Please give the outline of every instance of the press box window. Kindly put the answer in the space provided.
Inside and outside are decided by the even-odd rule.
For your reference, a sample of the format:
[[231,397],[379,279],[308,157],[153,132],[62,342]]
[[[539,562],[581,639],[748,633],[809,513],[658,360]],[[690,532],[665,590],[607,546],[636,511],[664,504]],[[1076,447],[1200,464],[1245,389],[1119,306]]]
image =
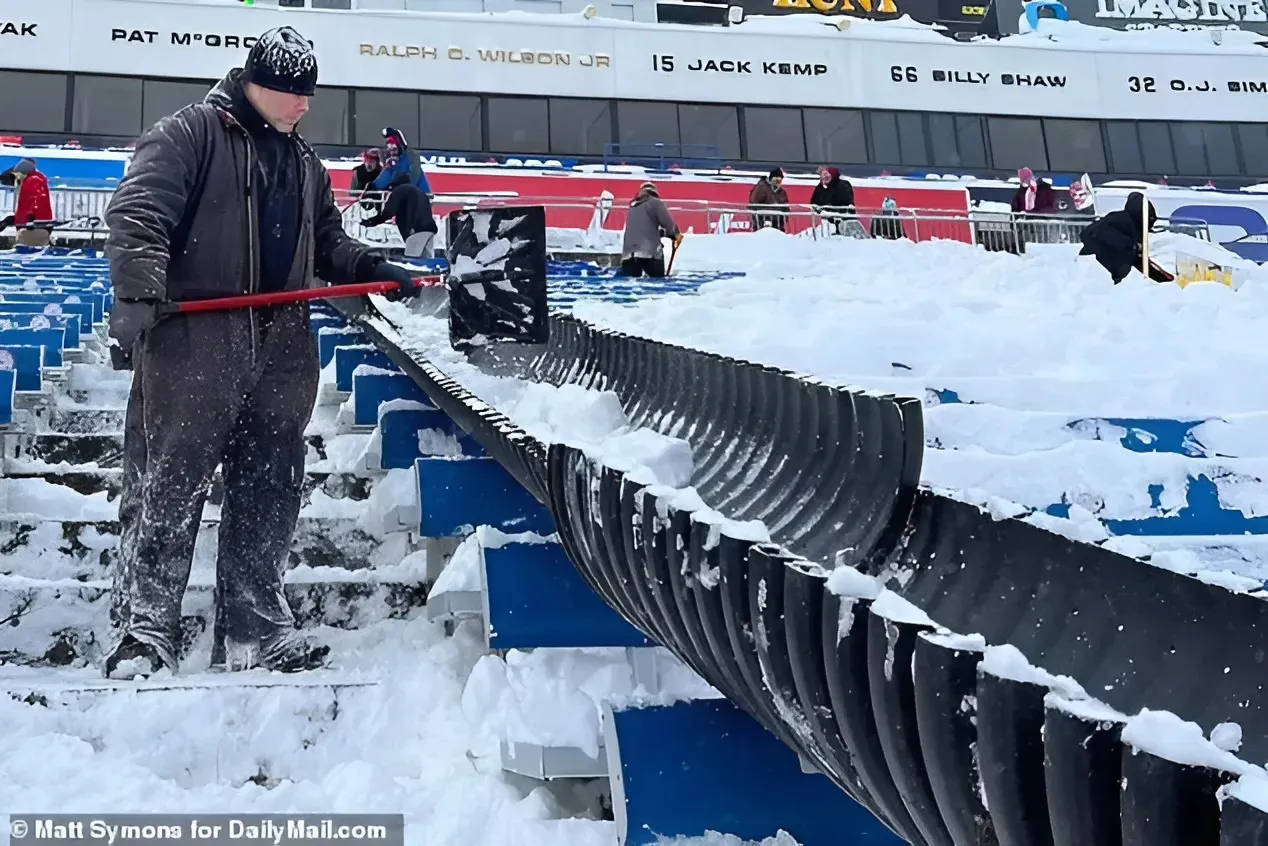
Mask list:
[[482,126],[482,109],[480,97],[470,95],[422,94],[420,100],[421,109],[420,118],[421,127],[417,144],[421,149],[435,152],[476,153],[486,150]]
[[489,146],[492,152],[515,154],[544,154],[549,152],[549,125],[547,100],[540,98],[517,98],[489,97],[487,101],[489,133]]
[[863,164],[869,162],[863,112],[856,110],[808,108],[802,110],[803,115],[808,161],[829,164]]
[[737,107],[727,105],[695,105],[679,104],[678,111],[681,143],[683,147],[682,158],[690,160],[705,160],[716,158],[735,161],[741,158]]
[[1018,118],[988,117],[988,125],[993,167],[1000,170],[1017,170],[1023,167],[1029,167],[1037,171],[1050,170],[1041,121],[1034,118]]
[[806,161],[806,146],[801,110],[793,108],[743,106],[742,110],[746,149],[744,160],[774,164]]
[[555,154],[572,155],[601,156],[613,138],[613,117],[609,100],[553,98],[549,100],[550,152]]
[[361,89],[353,92],[354,114],[354,144],[367,147],[380,147],[384,141],[382,130],[386,127],[393,127],[403,133],[408,144],[414,144],[419,134],[420,120],[420,99],[418,93],[395,91]]
[[31,133],[59,133],[65,131],[68,78],[66,74],[8,71],[0,71],[0,129],[13,130]]
[[140,78],[105,76],[76,75],[74,79],[71,132],[78,134],[106,136],[134,139],[142,132],[142,106],[143,84]]
[[622,146],[618,154],[631,155],[649,155],[655,143],[666,144],[674,149],[665,151],[667,155],[675,155],[680,140],[677,107],[674,103],[654,101],[619,101],[617,105],[618,143]]
[[1105,152],[1101,132],[1101,123],[1095,120],[1057,119],[1043,119],[1043,126],[1050,170],[1077,173],[1106,173]]

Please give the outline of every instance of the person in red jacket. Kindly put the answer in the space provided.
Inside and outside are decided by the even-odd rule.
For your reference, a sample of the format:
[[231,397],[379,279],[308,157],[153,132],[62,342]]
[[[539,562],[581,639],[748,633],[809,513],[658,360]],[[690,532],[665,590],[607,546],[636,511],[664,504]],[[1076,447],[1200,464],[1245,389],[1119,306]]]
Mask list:
[[16,193],[15,213],[0,220],[0,231],[16,224],[18,230],[15,242],[17,246],[45,247],[50,244],[50,228],[29,228],[27,224],[47,222],[51,224],[53,217],[47,177],[38,170],[33,160],[25,158],[0,175],[0,185],[13,186]]

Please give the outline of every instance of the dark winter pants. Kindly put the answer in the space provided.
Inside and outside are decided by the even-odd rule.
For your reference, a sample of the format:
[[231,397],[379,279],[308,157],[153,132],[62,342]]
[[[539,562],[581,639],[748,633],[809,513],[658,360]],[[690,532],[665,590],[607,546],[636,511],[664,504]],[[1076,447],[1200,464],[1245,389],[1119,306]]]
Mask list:
[[645,258],[632,256],[622,260],[620,268],[622,275],[633,277],[639,277],[645,275],[651,277],[663,277],[667,274],[664,258]]
[[270,321],[262,310],[256,312],[257,338],[252,362],[251,314],[245,311],[176,316],[161,321],[138,344],[125,426],[123,487],[119,512],[123,542],[115,580],[114,606],[117,623],[128,633],[156,647],[174,667],[179,644],[182,599],[189,579],[195,543],[210,480],[217,465],[223,464],[224,495],[220,521],[216,584],[217,615],[216,652],[227,638],[236,643],[257,644],[279,639],[294,628],[294,618],[282,592],[282,580],[300,508],[305,454],[304,432],[314,407],[319,371],[315,338],[311,336],[306,305],[276,308]]

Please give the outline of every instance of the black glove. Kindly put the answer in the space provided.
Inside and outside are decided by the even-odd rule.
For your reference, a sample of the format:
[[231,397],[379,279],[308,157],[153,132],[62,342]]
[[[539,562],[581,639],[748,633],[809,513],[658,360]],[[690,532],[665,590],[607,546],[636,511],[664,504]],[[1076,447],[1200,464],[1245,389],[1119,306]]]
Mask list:
[[0,220],[0,230],[6,229],[15,224],[15,215],[9,215]]
[[400,287],[383,295],[390,301],[400,301],[407,298],[417,297],[421,291],[422,287],[414,272],[386,261],[382,261],[375,269],[372,281],[388,281],[397,282]]
[[144,333],[156,324],[158,317],[158,300],[115,300],[109,319],[109,335],[112,340],[111,349],[112,366],[117,370],[130,369],[133,348]]

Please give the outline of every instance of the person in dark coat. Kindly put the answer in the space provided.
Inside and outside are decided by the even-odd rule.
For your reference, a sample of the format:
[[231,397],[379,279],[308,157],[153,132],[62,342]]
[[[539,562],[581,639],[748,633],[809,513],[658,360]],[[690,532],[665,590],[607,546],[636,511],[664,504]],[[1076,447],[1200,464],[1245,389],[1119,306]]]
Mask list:
[[[352,193],[362,196],[369,192],[375,181],[382,172],[382,166],[379,151],[373,147],[364,151],[362,155],[362,163],[353,169],[350,189]],[[375,198],[366,198],[361,200],[361,207],[367,211],[373,211],[379,207],[379,200]]]
[[855,211],[854,191],[851,183],[841,177],[840,170],[834,166],[820,169],[820,181],[813,191],[810,202],[813,211],[823,216],[834,224],[838,234],[847,234],[844,230],[847,222],[853,215]]
[[753,227],[755,231],[770,226],[781,231],[786,231],[787,219],[786,213],[789,209],[788,196],[786,191],[782,186],[785,176],[783,169],[775,168],[766,176],[761,178],[751,190],[749,197],[749,207],[755,211],[753,218]]
[[[1156,210],[1142,192],[1133,192],[1127,197],[1123,210],[1108,213],[1087,226],[1081,234],[1082,248],[1079,255],[1092,255],[1110,274],[1116,285],[1127,277],[1133,268],[1139,269],[1142,263],[1145,210],[1147,206],[1148,226],[1152,227],[1157,219]],[[1171,281],[1166,274],[1157,271],[1151,266],[1150,278],[1157,282]]]
[[422,168],[420,154],[409,146],[402,132],[394,127],[385,127],[382,131],[384,139],[384,163],[382,171],[373,183],[374,190],[386,192],[397,185],[404,184],[415,185],[428,195],[432,194],[428,179]]
[[378,213],[362,220],[362,224],[367,227],[377,226],[393,219],[404,243],[405,257],[430,257],[432,244],[439,228],[433,216],[430,197],[416,186],[409,184],[400,184],[392,189],[382,210]]
[[812,193],[810,204],[816,212],[825,211],[843,213],[853,213],[855,209],[854,191],[851,183],[842,177],[839,169],[835,167],[826,167],[820,170],[820,181]]
[[182,603],[210,478],[221,464],[224,486],[218,547],[213,664],[233,671],[257,666],[290,673],[322,665],[330,648],[299,634],[281,587],[301,502],[305,451],[304,432],[315,404],[319,365],[306,304],[174,315],[163,304],[353,282],[396,281],[400,297],[422,290],[409,273],[346,234],[322,160],[294,130],[316,89],[318,67],[311,45],[287,26],[264,33],[250,50],[243,68],[232,70],[203,100],[159,121],[138,140],[131,163],[105,211],[108,254],[115,300],[108,325],[116,367],[134,369],[125,422],[123,483],[119,509],[122,540],[114,575],[112,618],[120,634],[102,664],[107,677],[132,677],[178,668]]

